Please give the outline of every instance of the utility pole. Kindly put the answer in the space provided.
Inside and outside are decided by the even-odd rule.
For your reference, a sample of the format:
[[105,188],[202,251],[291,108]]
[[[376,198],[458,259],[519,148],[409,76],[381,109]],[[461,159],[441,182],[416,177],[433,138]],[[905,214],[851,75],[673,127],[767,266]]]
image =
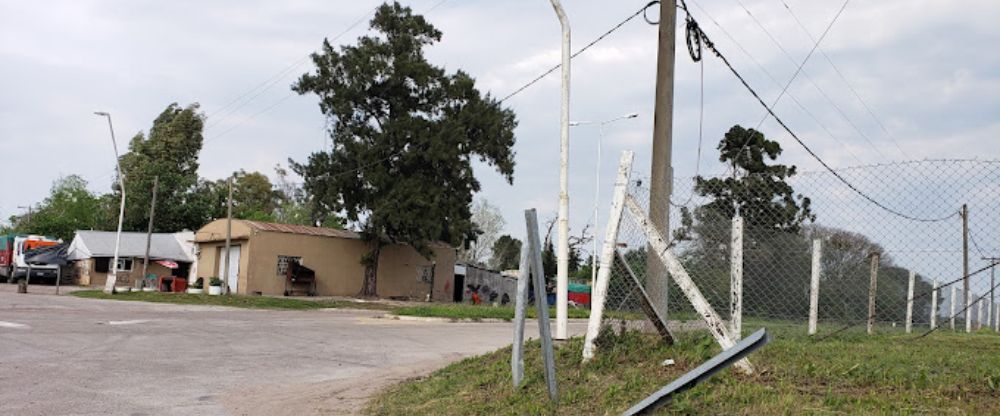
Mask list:
[[962,211],[963,247],[963,282],[966,332],[968,333],[972,332],[972,324],[971,315],[972,309],[970,303],[970,290],[968,262],[968,209],[967,204],[962,204]]
[[[987,322],[988,326],[995,327],[998,319],[1000,319],[995,310],[995,299],[994,295],[996,283],[995,282],[995,266],[990,268],[990,297],[989,308],[987,312],[988,317]],[[991,265],[995,265],[1000,261],[1000,257],[990,256],[992,257],[982,257],[982,260],[989,261]]]
[[147,237],[144,260],[142,274],[141,278],[143,283],[146,281],[149,263],[149,257],[151,242],[151,236],[153,229],[154,220],[156,203],[158,186],[158,174],[154,179],[148,224],[147,233]]
[[[669,236],[669,200],[672,193],[673,172],[671,163],[672,143],[672,117],[673,113],[676,15],[676,0],[665,0],[660,2],[657,63],[651,170],[649,211],[654,227],[664,236]],[[651,303],[660,311],[665,320],[668,315],[668,273],[656,256],[648,256],[646,265],[647,275],[646,284]]]
[[[556,329],[555,340],[567,340],[568,305],[569,225],[568,218],[569,208],[568,185],[569,175],[568,171],[569,159],[569,124],[571,40],[570,27],[566,14],[559,0],[550,0],[560,22],[562,34],[562,59],[561,70],[562,76],[561,115],[560,124],[561,128],[560,183],[558,218],[558,240],[556,295]],[[544,299],[544,296],[539,298],[537,293],[535,299]]]
[[104,293],[113,294],[117,279],[117,265],[119,257],[120,245],[126,197],[126,192],[124,184],[124,174],[120,165],[120,159],[117,150],[117,145],[110,113],[98,111],[93,114],[107,118],[115,157],[118,180],[121,196],[115,243],[114,254],[109,273],[105,283]]
[[230,259],[231,237],[232,213],[233,178],[234,175],[229,177],[228,182],[227,212],[226,235],[224,255],[224,272],[221,279],[222,283],[222,291],[225,295],[229,293],[228,279],[230,271]]

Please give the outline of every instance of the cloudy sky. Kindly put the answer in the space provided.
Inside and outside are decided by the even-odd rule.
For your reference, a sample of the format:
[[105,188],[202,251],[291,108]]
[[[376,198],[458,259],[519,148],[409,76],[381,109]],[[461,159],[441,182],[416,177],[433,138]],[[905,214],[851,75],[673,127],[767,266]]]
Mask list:
[[[63,1],[31,2],[0,0],[0,151],[4,173],[0,177],[0,218],[5,218],[46,197],[51,182],[61,175],[81,174],[96,192],[108,191],[115,166],[106,123],[91,113],[98,109],[112,113],[120,147],[135,133],[148,129],[154,117],[169,103],[200,103],[208,118],[200,174],[213,180],[240,168],[273,174],[273,167],[322,149],[327,142],[316,97],[291,94],[289,84],[310,67],[305,57],[327,37],[348,44],[366,31],[367,22],[347,30],[355,21],[367,19],[378,1],[221,1],[207,2]],[[833,167],[925,158],[996,158],[1000,153],[1000,31],[995,30],[1000,4],[994,1],[879,0],[850,2],[777,106],[777,113]],[[428,51],[429,60],[450,70],[463,69],[476,77],[480,88],[502,97],[559,61],[559,26],[548,1],[414,0],[406,3],[444,32],[443,40]],[[610,185],[619,151],[630,149],[637,153],[637,174],[648,175],[652,120],[657,28],[638,17],[573,61],[571,115],[575,120],[602,120],[637,111],[640,117],[607,125],[600,171],[603,183]],[[839,1],[763,0],[689,0],[690,8],[709,35],[768,102],[773,101],[843,4]],[[554,75],[506,102],[518,115],[516,180],[511,187],[486,166],[476,170],[484,185],[482,196],[501,208],[511,232],[523,232],[522,209],[536,207],[543,218],[554,217],[557,202],[559,139],[559,77]],[[716,58],[694,64],[682,43],[678,45],[673,160],[677,177],[694,175],[697,165],[701,75],[704,70],[702,173],[722,173],[713,148],[731,125],[757,126],[764,112]],[[597,128],[578,127],[571,132],[571,224],[576,231],[592,218]],[[646,1],[564,1],[573,27],[574,51],[639,9]],[[760,128],[784,146],[783,160],[808,171],[820,167],[769,119]]]

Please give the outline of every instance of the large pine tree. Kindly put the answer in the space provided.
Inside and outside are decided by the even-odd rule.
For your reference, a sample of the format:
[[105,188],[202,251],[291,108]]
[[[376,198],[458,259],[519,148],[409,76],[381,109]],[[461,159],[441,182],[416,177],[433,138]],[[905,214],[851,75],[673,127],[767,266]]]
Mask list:
[[305,163],[292,163],[293,169],[305,178],[305,189],[314,196],[315,207],[326,212],[343,212],[347,220],[359,225],[370,250],[362,260],[366,267],[360,296],[377,296],[377,267],[382,246],[392,241],[410,244],[426,257],[431,256],[430,242],[441,240],[457,246],[477,234],[469,209],[473,194],[481,189],[470,162],[475,158],[493,166],[512,183],[515,117],[512,111],[502,108],[498,101],[477,91],[473,78],[461,71],[450,74],[426,61],[422,49],[440,40],[442,33],[411,9],[395,3],[381,6],[370,23],[373,34],[359,38],[356,44],[335,48],[325,39],[321,51],[312,55],[315,70],[302,76],[292,88],[300,94],[317,94],[320,108],[331,123],[332,151],[312,153]]

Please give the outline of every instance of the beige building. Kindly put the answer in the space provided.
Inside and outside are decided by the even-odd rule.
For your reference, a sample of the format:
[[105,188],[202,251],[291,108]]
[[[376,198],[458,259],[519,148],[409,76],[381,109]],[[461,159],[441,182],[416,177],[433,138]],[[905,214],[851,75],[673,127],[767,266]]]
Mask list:
[[[286,289],[285,270],[290,262],[296,262],[314,271],[316,276],[316,294],[322,296],[356,296],[360,291],[365,269],[359,260],[370,250],[357,233],[343,230],[242,220],[232,220],[228,286],[238,294],[282,295]],[[395,297],[425,300],[433,284],[433,300],[448,301],[452,296],[456,250],[444,244],[432,245],[434,256],[427,260],[409,245],[395,244],[384,247],[381,253],[377,279],[378,296],[385,298]],[[211,222],[198,230],[195,236],[197,247],[197,275],[208,284],[210,278],[224,275],[226,219]]]

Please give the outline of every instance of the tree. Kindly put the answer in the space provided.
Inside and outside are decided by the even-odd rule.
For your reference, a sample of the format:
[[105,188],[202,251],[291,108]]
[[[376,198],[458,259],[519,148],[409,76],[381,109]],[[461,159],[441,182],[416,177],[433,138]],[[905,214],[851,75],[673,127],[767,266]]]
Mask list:
[[519,268],[520,264],[520,252],[523,244],[520,240],[505,234],[496,239],[492,247],[492,255],[490,263],[491,268],[499,270],[509,270]]
[[480,185],[470,165],[473,157],[492,166],[512,184],[515,116],[511,110],[502,108],[499,101],[476,90],[475,81],[463,71],[449,74],[425,60],[423,48],[440,40],[441,32],[407,7],[394,3],[380,6],[369,24],[374,34],[359,38],[356,45],[342,46],[337,50],[325,39],[321,51],[311,56],[316,71],[302,75],[292,88],[300,94],[317,94],[320,108],[331,123],[332,150],[311,154],[305,163],[292,163],[293,170],[304,178],[306,191],[313,196],[316,213],[343,213],[347,220],[357,225],[370,250],[361,260],[365,267],[361,296],[377,296],[377,266],[382,246],[389,242],[408,243],[426,258],[432,255],[429,243],[438,239],[456,246],[473,239],[476,233],[469,206]]
[[[154,178],[159,177],[156,214],[153,229],[157,232],[174,232],[184,229],[195,230],[211,219],[211,212],[205,210],[204,195],[199,195],[198,157],[203,141],[204,116],[198,111],[199,105],[195,103],[183,108],[172,102],[155,120],[147,135],[141,131],[133,137],[129,145],[129,151],[121,156],[120,163],[124,174],[127,201],[123,227],[126,230],[146,230]],[[116,194],[120,191],[116,184],[113,188]]]
[[101,229],[109,226],[100,197],[87,190],[87,182],[78,175],[62,176],[54,181],[49,196],[43,201],[33,208],[33,213],[29,216],[20,216],[14,228],[18,232],[46,235],[60,238],[67,241],[72,239],[76,230]]
[[736,125],[727,132],[717,147],[720,152],[719,161],[730,165],[735,173],[741,170],[744,174],[740,177],[712,178],[696,177],[695,191],[700,195],[712,198],[712,202],[702,207],[702,212],[711,211],[727,218],[732,218],[737,207],[747,227],[796,232],[804,222],[816,220],[810,209],[810,199],[796,194],[786,180],[796,174],[796,167],[779,164],[768,164],[766,159],[774,160],[783,152],[779,143],[766,139],[761,132]]
[[475,200],[471,207],[472,221],[475,225],[477,235],[468,248],[460,250],[458,256],[460,261],[470,264],[484,265],[491,257],[491,251],[500,233],[505,225],[505,221],[498,207],[489,203],[487,199],[481,198]]

